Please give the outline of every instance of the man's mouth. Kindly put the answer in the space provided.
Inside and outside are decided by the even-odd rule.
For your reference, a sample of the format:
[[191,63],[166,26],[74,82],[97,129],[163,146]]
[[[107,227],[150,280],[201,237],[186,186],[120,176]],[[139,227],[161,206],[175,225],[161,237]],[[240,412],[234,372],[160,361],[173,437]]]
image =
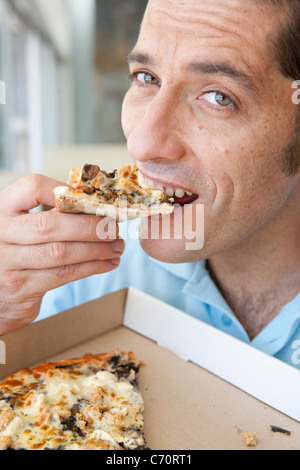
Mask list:
[[200,196],[189,190],[182,187],[174,187],[170,184],[150,179],[140,172],[142,178],[145,184],[150,187],[164,192],[168,202],[170,202],[174,205],[178,205],[183,206],[195,202]]

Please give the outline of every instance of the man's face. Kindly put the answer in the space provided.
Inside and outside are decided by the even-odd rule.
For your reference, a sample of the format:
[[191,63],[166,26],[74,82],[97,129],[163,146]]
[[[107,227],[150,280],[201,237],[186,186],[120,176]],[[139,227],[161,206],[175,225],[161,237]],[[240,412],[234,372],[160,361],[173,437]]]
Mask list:
[[[205,246],[200,250],[186,250],[186,239],[152,240],[148,237],[149,221],[143,220],[141,224],[141,245],[149,255],[166,262],[188,262],[207,258],[229,247],[236,245],[279,215],[299,186],[299,176],[287,176],[282,169],[287,147],[294,138],[296,107],[292,102],[292,81],[284,77],[278,72],[271,53],[269,35],[278,24],[279,13],[272,9],[247,0],[150,0],[136,47],[130,57],[130,66],[133,82],[124,100],[122,122],[130,154],[142,173],[153,182],[171,190],[178,188],[200,196],[194,204],[205,204]],[[172,235],[174,222],[179,210],[184,214],[188,205],[175,210],[170,220]],[[160,223],[165,222],[165,216],[158,219]]]

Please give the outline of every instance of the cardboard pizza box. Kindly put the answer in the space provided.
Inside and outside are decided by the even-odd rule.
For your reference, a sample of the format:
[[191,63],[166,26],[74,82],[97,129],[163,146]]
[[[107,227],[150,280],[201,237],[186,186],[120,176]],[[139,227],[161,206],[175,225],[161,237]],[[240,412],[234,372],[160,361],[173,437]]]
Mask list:
[[[134,351],[143,365],[140,372],[139,387],[145,400],[145,433],[149,447],[154,450],[300,450],[300,371],[287,365],[196,319],[137,290],[130,288],[115,293],[38,322],[0,338],[2,358],[5,351],[5,364],[0,365],[0,379],[4,378],[22,368],[32,366],[46,360],[53,361],[79,357],[87,353],[98,353],[109,352],[118,348],[124,351]],[[245,445],[243,438],[245,432],[258,434],[257,446],[251,449]],[[290,431],[291,435],[273,432],[270,426],[276,426]]]

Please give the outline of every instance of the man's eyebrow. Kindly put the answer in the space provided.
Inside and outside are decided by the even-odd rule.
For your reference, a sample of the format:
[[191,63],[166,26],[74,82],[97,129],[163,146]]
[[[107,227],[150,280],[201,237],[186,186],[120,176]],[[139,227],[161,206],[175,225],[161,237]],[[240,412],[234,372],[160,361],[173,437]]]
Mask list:
[[[187,65],[186,70],[193,73],[197,73],[205,75],[217,75],[217,74],[225,76],[239,83],[244,88],[251,93],[256,95],[258,98],[259,94],[259,91],[251,77],[243,72],[240,71],[228,64],[224,63],[217,63],[210,61],[204,61],[202,62],[197,62],[191,63]],[[128,56],[128,60],[129,64],[134,63],[141,64],[147,66],[157,66],[157,63],[154,57],[146,53],[136,51],[132,51]]]
[[138,63],[144,65],[148,65],[152,66],[156,65],[156,62],[154,58],[148,54],[144,53],[136,52],[137,51],[133,51],[129,53],[128,58],[128,62],[129,64],[134,63]]
[[255,84],[250,76],[225,63],[205,62],[195,62],[197,63],[192,63],[187,66],[187,70],[194,73],[199,73],[207,75],[212,75],[217,74],[225,76],[234,80],[240,83],[244,87],[245,87],[250,91],[259,96],[259,91]]

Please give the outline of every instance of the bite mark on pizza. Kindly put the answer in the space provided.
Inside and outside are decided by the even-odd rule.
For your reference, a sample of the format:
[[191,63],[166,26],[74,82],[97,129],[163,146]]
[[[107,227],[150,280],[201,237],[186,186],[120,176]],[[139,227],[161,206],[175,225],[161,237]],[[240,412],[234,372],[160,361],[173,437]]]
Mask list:
[[88,354],[81,358],[52,363],[44,363],[34,368],[22,370],[8,378],[0,384],[0,450],[144,450],[148,449],[144,435],[143,400],[137,386],[137,380],[140,364],[132,352],[125,353],[117,350],[107,354],[94,355]]
[[174,198],[167,196],[166,192],[162,190],[148,185],[145,179],[138,169],[136,165],[126,165],[112,172],[107,172],[101,169],[96,165],[85,165],[83,169],[72,169],[68,183],[73,188],[63,187],[54,188],[54,199],[55,205],[58,211],[70,213],[85,213],[111,217],[118,221],[127,220],[154,215],[165,214],[171,214],[174,210]]

